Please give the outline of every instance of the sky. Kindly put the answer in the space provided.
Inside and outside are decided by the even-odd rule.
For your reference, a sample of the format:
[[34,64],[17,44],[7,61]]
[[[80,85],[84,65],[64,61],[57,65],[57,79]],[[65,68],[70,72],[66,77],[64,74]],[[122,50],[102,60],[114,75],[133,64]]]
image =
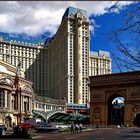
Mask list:
[[116,97],[112,102],[113,105],[115,101],[116,102],[117,99],[118,103],[124,103],[124,98],[122,97]]
[[[102,50],[111,52],[116,51],[115,46],[112,45],[109,40],[108,35],[109,31],[114,27],[120,26],[122,23],[124,16],[123,18],[123,13],[127,10],[132,6],[135,6],[135,3],[140,4],[133,1],[120,1],[118,4],[119,9],[115,8],[111,11],[107,10],[114,5],[115,1],[0,1],[0,32],[13,33],[22,34],[26,34],[33,37],[38,37],[44,34],[46,38],[55,34],[61,22],[62,18],[63,15],[67,7],[71,6],[77,8],[82,9],[87,11],[89,20],[90,20],[91,24],[90,28],[91,32],[90,45],[90,50],[95,51]],[[114,60],[112,60],[112,72],[118,72],[118,70],[114,62]]]

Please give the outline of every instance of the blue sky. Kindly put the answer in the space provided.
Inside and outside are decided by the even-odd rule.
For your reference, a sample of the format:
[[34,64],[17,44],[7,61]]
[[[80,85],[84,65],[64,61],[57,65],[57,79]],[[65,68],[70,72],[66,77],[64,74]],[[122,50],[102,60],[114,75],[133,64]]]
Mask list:
[[[86,10],[90,19],[94,23],[91,27],[91,50],[94,51],[102,50],[112,52],[117,52],[115,47],[109,39],[109,35],[108,34],[111,29],[121,25],[124,20],[124,12],[132,7],[136,7],[133,1],[120,1],[118,7],[119,5],[120,10],[115,9],[111,12],[107,12],[109,11],[107,9],[111,7],[115,2],[116,1],[1,1],[0,4],[0,32],[3,32],[12,34],[17,35],[22,34],[25,38],[30,36],[30,40],[32,38],[47,38],[49,34],[53,36],[56,32],[61,22],[62,17],[67,7],[71,6],[82,9]],[[112,71],[115,72],[119,72],[113,60],[112,63]],[[140,4],[139,2],[136,4]]]
[[[133,8],[139,4],[140,4],[140,3],[136,3],[138,4],[132,4],[126,7],[118,13],[107,13],[103,15],[99,16],[91,16],[90,18],[95,20],[96,24],[98,25],[96,29],[95,27],[94,36],[92,33],[91,36],[91,50],[96,51],[100,50],[109,51],[111,53],[112,61],[112,68],[113,66],[112,72],[119,72],[119,70],[116,65],[116,64],[113,59],[112,54],[112,53],[121,55],[118,52],[116,45],[111,41],[109,36],[112,29],[115,29],[123,26],[126,17],[125,15],[127,11]],[[126,37],[130,39],[132,38],[129,36],[124,36],[124,41]]]
[[[116,46],[111,43],[113,43],[110,39],[109,37],[110,33],[113,28],[121,26],[122,20],[123,22],[123,18],[122,14],[123,15],[125,11],[124,9],[123,11],[118,14],[119,13],[107,13],[101,16],[92,16],[91,19],[93,18],[94,19],[96,23],[99,27],[95,28],[95,30],[94,34],[91,34],[91,39],[90,46],[92,51],[96,51],[100,50],[109,51],[110,53],[110,55],[112,51],[114,53],[116,50],[117,52],[116,47]],[[112,68],[113,66],[112,72],[118,72],[118,68],[117,68],[115,63],[112,57],[112,54],[111,56],[112,60]]]

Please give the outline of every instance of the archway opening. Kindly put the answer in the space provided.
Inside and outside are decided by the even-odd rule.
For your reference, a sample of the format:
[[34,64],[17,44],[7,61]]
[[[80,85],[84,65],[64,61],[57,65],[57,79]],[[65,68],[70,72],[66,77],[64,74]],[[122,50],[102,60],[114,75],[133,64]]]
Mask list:
[[124,101],[124,97],[120,95],[112,95],[108,100],[108,125],[124,125],[124,105],[125,107]]

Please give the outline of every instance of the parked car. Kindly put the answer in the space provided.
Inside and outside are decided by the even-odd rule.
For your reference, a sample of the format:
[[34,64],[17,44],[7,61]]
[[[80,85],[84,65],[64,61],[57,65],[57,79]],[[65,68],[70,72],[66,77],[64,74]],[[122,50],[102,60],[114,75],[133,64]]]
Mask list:
[[6,134],[7,128],[4,124],[0,124],[0,136],[2,136]]
[[31,129],[35,127],[31,124],[27,123],[22,123],[19,125],[20,128]]

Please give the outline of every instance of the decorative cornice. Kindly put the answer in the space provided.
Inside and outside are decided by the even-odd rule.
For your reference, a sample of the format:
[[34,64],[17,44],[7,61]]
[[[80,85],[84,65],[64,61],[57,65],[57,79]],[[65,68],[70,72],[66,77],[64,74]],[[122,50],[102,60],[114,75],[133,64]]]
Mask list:
[[119,84],[131,84],[129,83],[133,84],[140,83],[140,71],[136,71],[132,72],[120,73],[110,74],[95,76],[90,76],[90,85],[88,86],[92,87],[105,86],[107,86]]

